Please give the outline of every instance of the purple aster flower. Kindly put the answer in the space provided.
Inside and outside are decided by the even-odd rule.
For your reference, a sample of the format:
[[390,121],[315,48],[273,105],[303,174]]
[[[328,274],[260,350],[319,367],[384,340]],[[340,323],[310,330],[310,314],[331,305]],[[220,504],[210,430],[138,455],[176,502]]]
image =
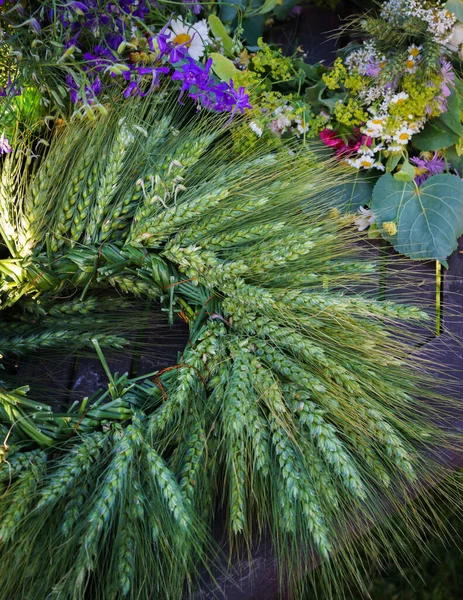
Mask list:
[[454,87],[455,83],[455,74],[452,67],[451,63],[441,58],[441,74],[443,79],[441,85],[441,91],[445,97],[449,97],[451,94],[451,87]]
[[12,149],[9,142],[8,138],[6,137],[4,133],[0,136],[0,155],[2,154],[11,153]]
[[80,32],[78,32],[65,43],[64,48],[66,50],[71,47],[74,46],[78,47],[78,41]]
[[246,87],[241,87],[237,90],[234,89],[233,82],[234,81],[230,80],[230,93],[232,100],[232,116],[236,111],[240,111],[243,115],[246,108],[251,110],[252,106],[249,101],[249,96],[246,92]]
[[117,50],[120,45],[124,40],[124,36],[120,34],[116,33],[114,34],[110,34],[106,36],[106,42],[109,48],[113,50],[113,51],[117,51]]
[[8,76],[6,85],[2,88],[0,88],[0,97],[12,97],[21,95],[21,90],[19,87],[15,86],[11,79],[10,73],[8,73]]
[[372,61],[372,62],[368,63],[365,68],[364,71],[365,75],[375,77],[377,77],[381,71],[381,68],[378,63]]
[[432,158],[428,159],[423,156],[419,157],[411,158],[410,162],[416,166],[419,173],[415,178],[415,183],[419,186],[432,176],[443,173],[448,168],[444,160],[439,154],[438,152],[435,152]]

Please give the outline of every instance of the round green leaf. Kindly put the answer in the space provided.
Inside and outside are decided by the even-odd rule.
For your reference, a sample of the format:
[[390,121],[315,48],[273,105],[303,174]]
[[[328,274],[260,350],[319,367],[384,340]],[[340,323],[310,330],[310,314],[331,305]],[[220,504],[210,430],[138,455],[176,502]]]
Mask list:
[[378,227],[385,222],[396,221],[398,230],[396,235],[390,236],[383,231],[383,235],[394,247],[397,251],[414,259],[423,260],[436,259],[446,265],[446,259],[457,246],[457,238],[463,234],[463,181],[455,175],[446,174],[433,176],[418,188],[414,182],[400,182],[389,173],[380,178],[374,189],[371,207],[377,218]]

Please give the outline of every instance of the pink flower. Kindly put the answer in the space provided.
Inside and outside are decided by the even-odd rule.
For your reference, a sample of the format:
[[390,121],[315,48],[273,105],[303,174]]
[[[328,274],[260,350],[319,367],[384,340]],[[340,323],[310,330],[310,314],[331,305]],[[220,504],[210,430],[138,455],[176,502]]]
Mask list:
[[320,134],[321,139],[326,146],[333,148],[338,149],[345,146],[345,142],[339,137],[337,135],[333,130],[328,129],[324,129]]
[[361,134],[359,129],[355,128],[353,135],[353,137],[346,141],[337,135],[333,130],[327,129],[324,130],[320,133],[320,137],[324,144],[336,150],[336,154],[339,158],[343,158],[348,155],[358,152],[362,146],[370,147],[372,144],[372,138]]

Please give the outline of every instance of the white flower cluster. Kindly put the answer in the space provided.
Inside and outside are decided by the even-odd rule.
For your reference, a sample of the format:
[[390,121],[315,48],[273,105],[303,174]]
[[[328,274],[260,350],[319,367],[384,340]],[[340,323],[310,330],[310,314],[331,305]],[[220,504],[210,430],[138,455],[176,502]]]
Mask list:
[[380,55],[373,40],[368,40],[363,43],[362,47],[350,53],[345,60],[345,65],[351,73],[355,68],[361,75],[367,75],[370,65],[375,64],[387,64],[387,59],[384,55]]
[[384,170],[382,163],[375,157],[382,151],[393,153],[402,152],[413,136],[423,128],[425,120],[416,120],[409,114],[409,120],[405,120],[391,117],[387,110],[391,105],[404,103],[408,99],[408,95],[404,92],[394,93],[388,90],[380,106],[369,106],[370,119],[359,129],[363,135],[370,139],[369,145],[365,144],[360,148],[356,157],[346,160],[350,165],[358,169],[368,169],[373,168]]
[[[374,83],[375,79],[388,63],[388,58],[377,51],[373,41],[366,41],[361,48],[351,53],[345,63],[350,74],[358,73],[372,77],[372,84],[359,91],[359,97],[366,106],[370,116],[369,120],[360,128],[361,133],[370,139],[369,145],[365,144],[360,148],[356,157],[346,160],[350,165],[358,169],[368,169],[373,168],[384,170],[382,163],[376,157],[382,150],[393,153],[402,152],[413,136],[423,128],[425,121],[416,119],[411,113],[408,119],[399,119],[390,116],[390,108],[394,105],[400,105],[407,101],[409,97],[407,93],[397,91],[395,81],[390,81],[385,84]],[[408,47],[408,57],[403,67],[403,73],[415,73],[420,66],[423,47],[413,44]]]
[[368,169],[375,168],[379,170],[384,171],[385,169],[384,165],[380,162],[376,160],[375,155],[379,150],[381,148],[377,147],[373,149],[365,145],[360,148],[356,158],[350,158],[345,161],[351,166],[357,169]]
[[[287,132],[290,132],[298,136],[302,135],[309,130],[309,124],[305,122],[302,116],[293,112],[295,111],[294,107],[289,104],[285,104],[275,109],[268,124],[268,127],[275,135],[280,136]],[[263,128],[260,123],[253,121],[249,123],[250,129],[259,137],[261,137],[263,133]]]
[[270,124],[270,128],[276,135],[281,135],[287,131],[290,130],[298,136],[304,134],[308,129],[308,124],[304,122],[301,116],[297,114],[294,114],[294,107],[287,104],[284,106],[278,107],[274,112],[276,119],[272,120]]
[[381,13],[381,17],[393,25],[398,26],[403,25],[405,21],[412,18],[420,20],[427,24],[428,31],[433,40],[439,44],[444,45],[448,43],[452,35],[452,29],[456,21],[456,16],[445,8],[445,2],[436,2],[433,6],[428,2],[421,0],[388,0],[383,6]]

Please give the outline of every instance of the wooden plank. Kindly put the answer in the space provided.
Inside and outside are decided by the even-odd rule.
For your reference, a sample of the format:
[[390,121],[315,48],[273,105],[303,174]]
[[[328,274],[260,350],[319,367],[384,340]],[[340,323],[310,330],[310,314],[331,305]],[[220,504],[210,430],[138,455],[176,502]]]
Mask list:
[[189,332],[188,325],[180,320],[175,321],[173,325],[169,325],[165,317],[163,322],[157,323],[155,328],[149,332],[149,337],[146,341],[145,351],[140,359],[137,370],[137,375],[142,375],[165,369],[178,363],[178,355],[182,353],[188,343],[189,337]]
[[[98,357],[85,355],[76,359],[72,382],[70,387],[71,393],[71,401],[80,400],[86,396],[90,397],[93,393],[99,389],[106,389],[108,383],[108,379]],[[132,357],[130,353],[118,352],[108,352],[104,351],[105,358],[112,373],[117,372],[121,374],[130,372],[132,361]]]
[[266,39],[269,43],[281,45],[284,54],[292,54],[298,46],[302,46],[307,56],[307,60],[312,64],[322,60],[325,64],[332,64],[335,59],[337,50],[347,42],[340,36],[336,37],[332,35],[334,31],[339,29],[344,19],[359,11],[348,2],[341,1],[337,6],[335,11],[328,10],[322,6],[303,6],[301,12],[285,21],[275,21],[273,25],[266,33]]
[[458,247],[448,260],[449,265],[449,269],[444,272],[443,283],[443,304],[444,308],[443,319],[443,325],[446,331],[453,335],[463,338],[463,236],[458,240]]
[[403,340],[411,344],[415,343],[419,345],[432,340],[435,334],[436,310],[436,278],[434,261],[413,261],[397,254],[390,245],[387,249],[387,271],[385,279],[385,299],[400,303],[413,305],[422,308],[430,317],[430,321],[426,325],[404,324],[401,329]]
[[57,411],[65,410],[69,401],[69,388],[71,381],[74,361],[72,357],[64,355],[62,351],[48,350],[45,352],[37,351],[21,358],[14,362],[17,366],[13,375],[17,386],[27,385],[31,387],[30,397],[34,399],[51,405]]
[[286,596],[280,596],[280,582],[277,562],[269,539],[264,539],[252,548],[252,563],[247,558],[233,562],[233,571],[228,566],[224,559],[218,568],[219,573],[214,573],[215,581],[211,584],[211,577],[206,575],[202,582],[200,590],[193,596],[194,600],[276,600]]

